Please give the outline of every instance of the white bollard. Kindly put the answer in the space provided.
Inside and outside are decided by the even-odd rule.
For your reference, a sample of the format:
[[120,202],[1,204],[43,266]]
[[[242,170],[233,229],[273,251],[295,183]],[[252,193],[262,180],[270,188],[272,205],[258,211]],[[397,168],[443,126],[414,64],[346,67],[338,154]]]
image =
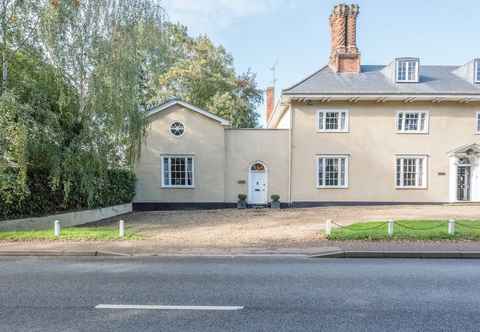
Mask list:
[[55,220],[54,225],[54,236],[56,237],[60,237],[61,231],[61,226],[59,221],[57,220]]
[[454,235],[455,233],[455,220],[452,219],[448,221],[448,234],[450,235]]
[[332,220],[328,219],[329,220],[326,220],[325,232],[327,236],[330,236],[331,235],[332,227]]
[[124,238],[125,235],[125,231],[124,222],[125,221],[121,220],[119,222],[119,236],[120,238]]
[[392,237],[394,232],[394,222],[395,224],[394,220],[389,220],[387,226],[387,230],[389,238],[390,237]]

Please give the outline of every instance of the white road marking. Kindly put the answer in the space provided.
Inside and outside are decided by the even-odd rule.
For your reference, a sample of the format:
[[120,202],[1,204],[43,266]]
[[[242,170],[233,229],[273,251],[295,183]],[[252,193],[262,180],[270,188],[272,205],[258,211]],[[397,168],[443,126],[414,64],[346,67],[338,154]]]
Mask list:
[[192,310],[215,311],[235,311],[242,310],[245,308],[242,306],[178,306],[156,305],[128,305],[116,304],[118,305],[112,304],[100,304],[94,307],[97,309],[123,309],[146,310]]

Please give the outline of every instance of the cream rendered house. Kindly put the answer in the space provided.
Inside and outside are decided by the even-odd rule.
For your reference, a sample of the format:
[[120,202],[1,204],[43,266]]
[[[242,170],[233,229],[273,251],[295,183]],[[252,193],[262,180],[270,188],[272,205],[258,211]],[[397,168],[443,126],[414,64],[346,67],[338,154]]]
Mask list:
[[356,44],[356,23],[359,11],[358,6],[337,5],[330,18],[332,51],[328,65],[282,93],[281,101],[274,107],[274,89],[267,89],[267,129],[232,129],[226,120],[181,101],[173,100],[151,111],[149,115],[150,127],[136,171],[138,179],[135,209],[144,210],[190,207],[206,208],[233,207],[240,193],[247,194],[249,204],[267,205],[272,194],[278,194],[286,206],[313,206],[333,204],[380,204],[468,202],[480,202],[480,58],[459,66],[424,66],[417,57],[398,58],[386,65],[360,65],[360,53]]

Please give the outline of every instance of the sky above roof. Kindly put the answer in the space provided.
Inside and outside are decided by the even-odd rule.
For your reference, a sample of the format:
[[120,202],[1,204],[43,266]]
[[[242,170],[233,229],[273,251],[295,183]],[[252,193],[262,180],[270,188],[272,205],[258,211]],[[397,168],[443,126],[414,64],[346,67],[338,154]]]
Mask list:
[[[258,82],[262,88],[272,85],[273,77],[271,68],[276,62],[277,92],[298,82],[327,64],[330,50],[330,36],[328,18],[334,5],[341,1],[325,0],[162,0],[170,19],[185,24],[193,35],[205,33],[217,44],[222,44],[235,57],[235,66],[239,72],[251,69],[258,74]],[[476,0],[404,0],[400,1],[388,0],[356,0],[360,7],[360,13],[358,25],[358,45],[362,54],[362,64],[387,64],[397,57],[409,56],[421,58],[421,64],[444,65],[460,65],[480,56],[480,46],[478,42],[478,24],[480,12],[480,1]],[[263,115],[264,105],[257,110]]]

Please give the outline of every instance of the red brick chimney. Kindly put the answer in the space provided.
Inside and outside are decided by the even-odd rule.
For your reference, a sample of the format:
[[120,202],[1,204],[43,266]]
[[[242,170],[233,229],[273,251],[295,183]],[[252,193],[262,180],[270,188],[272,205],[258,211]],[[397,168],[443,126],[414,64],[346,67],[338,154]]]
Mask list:
[[359,12],[359,6],[354,4],[350,5],[340,4],[335,6],[330,17],[331,39],[331,52],[329,66],[337,73],[360,73],[360,53],[357,47],[356,35],[357,31],[357,19]]
[[270,118],[273,112],[275,105],[275,91],[274,87],[268,87],[266,90],[266,120],[268,121]]

